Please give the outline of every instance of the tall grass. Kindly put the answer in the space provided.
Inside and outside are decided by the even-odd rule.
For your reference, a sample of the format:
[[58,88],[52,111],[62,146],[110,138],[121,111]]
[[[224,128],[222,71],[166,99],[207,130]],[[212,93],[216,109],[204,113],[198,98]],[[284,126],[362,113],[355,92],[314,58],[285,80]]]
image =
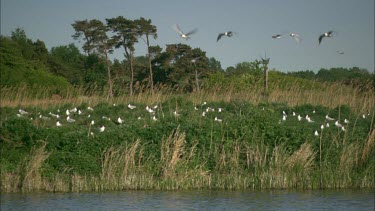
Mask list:
[[[210,153],[199,153],[197,149],[198,141],[187,146],[185,133],[178,128],[171,131],[170,135],[162,140],[159,146],[161,150],[146,155],[147,144],[139,140],[124,146],[105,149],[99,164],[102,170],[99,175],[80,175],[75,173],[71,174],[64,170],[49,178],[41,176],[42,167],[49,154],[43,145],[32,150],[27,158],[20,163],[18,169],[13,172],[1,172],[1,192],[34,191],[71,191],[75,192],[86,191],[95,191],[141,189],[161,189],[165,190],[188,189],[283,189],[285,188],[302,189],[331,188],[375,188],[374,165],[366,163],[373,157],[374,131],[363,145],[359,142],[341,145],[337,157],[329,159],[323,159],[323,167],[320,169],[317,157],[318,152],[313,149],[308,139],[295,151],[289,153],[285,145],[278,145],[274,147],[264,144],[261,140],[240,142],[236,139],[230,146],[223,143],[217,143],[210,149],[205,149]],[[212,169],[208,163],[211,155],[215,158]],[[320,182],[320,170],[324,179]],[[362,172],[357,169],[366,168]]]
[[[85,103],[93,106],[102,102],[116,103],[127,102],[131,102],[149,104],[153,104],[164,101],[172,96],[181,95],[197,104],[203,102],[221,101],[228,102],[236,100],[246,101],[255,104],[259,104],[265,100],[262,88],[254,86],[243,90],[234,89],[233,87],[223,87],[219,86],[203,89],[198,92],[188,93],[182,93],[172,87],[161,85],[156,85],[152,95],[146,87],[139,84],[135,86],[136,94],[129,96],[126,90],[117,91],[117,95],[112,99],[107,98],[107,91],[96,86],[86,87],[76,87],[68,89],[63,95],[53,95],[51,91],[47,88],[39,89],[37,97],[29,92],[27,87],[19,87],[15,88],[1,87],[0,98],[1,96],[1,106],[5,107],[25,106],[23,107],[32,106],[47,107],[53,105],[73,104],[77,105]],[[342,105],[347,105],[356,112],[365,112],[372,111],[375,105],[375,100],[374,98],[375,92],[372,87],[368,87],[366,93],[362,89],[350,87],[339,83],[317,83],[317,85],[311,89],[303,88],[299,83],[289,83],[287,89],[282,85],[275,84],[269,92],[266,101],[272,103],[286,103],[290,106],[294,106],[306,104],[317,105],[333,108]],[[37,87],[32,89],[38,89]]]

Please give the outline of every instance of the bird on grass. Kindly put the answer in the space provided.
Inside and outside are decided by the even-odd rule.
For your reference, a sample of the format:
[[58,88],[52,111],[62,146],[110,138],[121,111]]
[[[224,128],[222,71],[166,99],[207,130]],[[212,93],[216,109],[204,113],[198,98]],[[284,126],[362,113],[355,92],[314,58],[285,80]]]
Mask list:
[[61,127],[63,125],[58,121],[57,120],[56,125],[57,127]]
[[69,117],[71,116],[67,116],[67,119],[66,117],[67,122],[72,123],[76,121],[77,120],[75,120],[71,118]]
[[136,108],[136,106],[129,104],[128,103],[128,108],[132,110]]
[[22,109],[19,109],[19,113],[22,115],[25,115],[30,114],[28,112]]
[[183,33],[178,24],[175,24],[174,30],[175,29],[180,35],[180,36],[186,40],[190,39],[190,35],[191,35],[197,32],[197,29],[195,29],[187,33]]
[[105,130],[105,126],[103,124],[103,126],[99,128],[100,133],[101,132],[104,132]]
[[231,31],[225,31],[227,32],[219,33],[219,34],[217,38],[217,43],[223,36],[232,37],[234,33]]
[[321,43],[323,38],[326,37],[332,37],[333,31],[330,31],[326,32],[324,34],[320,35],[318,40],[319,42],[319,46],[320,44]]

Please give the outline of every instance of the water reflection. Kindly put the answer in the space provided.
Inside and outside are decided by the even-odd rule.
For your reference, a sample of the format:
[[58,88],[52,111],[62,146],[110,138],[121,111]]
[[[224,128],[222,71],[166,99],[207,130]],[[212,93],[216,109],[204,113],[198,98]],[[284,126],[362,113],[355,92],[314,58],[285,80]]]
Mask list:
[[342,190],[338,191],[132,191],[116,192],[94,193],[37,193],[27,194],[1,194],[1,210],[105,210],[207,210],[328,210],[374,210],[374,190]]

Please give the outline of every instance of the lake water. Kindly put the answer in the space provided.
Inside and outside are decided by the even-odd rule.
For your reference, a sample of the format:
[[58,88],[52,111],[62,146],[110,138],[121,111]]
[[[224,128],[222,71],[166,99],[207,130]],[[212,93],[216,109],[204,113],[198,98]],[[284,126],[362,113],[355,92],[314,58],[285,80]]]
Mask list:
[[336,190],[332,191],[131,191],[115,192],[93,193],[42,193],[12,194],[1,194],[1,210],[91,210],[89,211],[98,210],[356,210],[374,210],[374,200],[375,194],[374,190]]

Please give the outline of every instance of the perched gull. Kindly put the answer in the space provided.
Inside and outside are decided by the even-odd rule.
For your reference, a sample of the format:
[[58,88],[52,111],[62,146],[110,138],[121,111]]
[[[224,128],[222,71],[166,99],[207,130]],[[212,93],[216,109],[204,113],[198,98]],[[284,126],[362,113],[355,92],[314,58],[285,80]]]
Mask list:
[[198,30],[196,29],[195,29],[187,33],[186,34],[182,32],[178,25],[179,24],[175,24],[175,28],[174,28],[180,35],[180,36],[186,40],[188,40],[190,38],[189,35],[193,34]]
[[283,115],[283,116],[282,120],[285,121],[286,121],[286,117],[288,116]]
[[58,120],[56,123],[57,128],[58,127],[62,126],[62,125]]
[[119,117],[118,116],[117,122],[120,124],[121,124],[125,121],[123,120]]
[[321,125],[321,130],[325,129],[324,128],[324,125]]
[[180,116],[179,112],[178,114],[177,111],[175,111],[173,112],[174,116],[178,117],[179,116]]
[[326,123],[326,127],[328,128],[330,126],[329,123]]
[[69,110],[66,110],[66,115],[69,116],[70,114]]
[[327,115],[326,114],[325,118],[330,121],[334,120],[334,119],[330,117]]
[[349,122],[349,120],[345,119],[344,118],[344,123],[348,124]]
[[297,118],[298,118],[298,121],[301,121],[302,119],[302,118],[299,114]]
[[128,108],[131,109],[131,110],[136,108],[136,106],[129,104],[128,103]]
[[317,130],[316,129],[314,135],[317,136],[319,136],[319,134]]
[[93,125],[95,124],[95,121],[93,119],[90,124]]
[[343,127],[342,124],[341,124],[337,121],[336,120],[335,125],[340,128]]
[[104,124],[103,126],[99,128],[100,133],[101,132],[104,132],[105,128]]
[[223,33],[219,33],[219,34],[217,38],[217,43],[221,38],[222,36],[226,36],[229,37],[233,36],[233,32],[231,31],[227,31]]
[[69,117],[71,116],[67,116],[66,120],[68,120],[66,121],[71,123],[76,121],[75,120],[71,118]]
[[220,119],[216,117],[215,118],[214,120],[218,122],[222,122],[222,119]]
[[153,121],[157,121],[157,119],[154,115],[152,118]]
[[329,31],[319,36],[319,46],[321,42],[324,37],[332,37],[332,35],[333,31]]
[[76,113],[78,109],[76,107],[72,109],[69,111],[72,113]]
[[19,112],[21,115],[25,115],[30,114],[24,110],[20,109],[19,108]]
[[87,110],[94,111],[94,109],[93,108],[89,106],[88,108],[87,106]]
[[290,33],[290,36],[294,38],[297,43],[300,43],[301,39],[300,35],[299,35],[295,33]]

